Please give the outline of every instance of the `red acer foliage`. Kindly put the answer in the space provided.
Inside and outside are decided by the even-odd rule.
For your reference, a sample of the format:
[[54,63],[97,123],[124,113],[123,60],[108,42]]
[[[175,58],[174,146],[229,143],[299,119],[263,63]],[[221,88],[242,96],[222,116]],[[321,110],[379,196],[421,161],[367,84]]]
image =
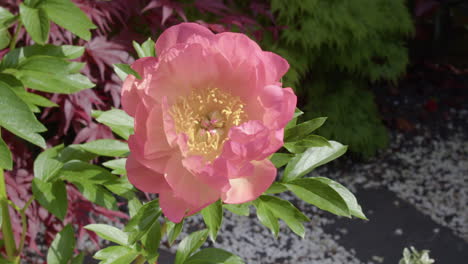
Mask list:
[[[48,146],[54,146],[63,143],[67,144],[88,142],[97,139],[114,137],[109,128],[94,121],[91,116],[92,109],[108,110],[112,107],[120,108],[120,91],[122,82],[113,71],[113,63],[130,63],[134,60],[132,41],[143,42],[149,37],[155,39],[165,28],[190,19],[204,25],[215,32],[238,30],[260,39],[265,32],[270,31],[276,37],[281,27],[275,25],[274,18],[269,9],[269,2],[258,0],[245,4],[245,2],[214,0],[197,0],[192,3],[184,3],[174,0],[117,0],[109,1],[87,0],[71,0],[84,11],[97,27],[93,32],[93,38],[88,42],[78,38],[69,32],[52,23],[50,28],[49,43],[57,45],[67,44],[85,46],[84,55],[77,60],[87,64],[81,71],[96,84],[96,88],[69,95],[40,93],[57,103],[58,107],[43,109],[39,119],[48,129],[45,136]],[[68,213],[63,223],[34,201],[26,212],[28,219],[28,230],[26,238],[26,247],[40,254],[44,252],[38,244],[49,245],[57,232],[66,224],[71,223],[78,228],[78,239],[82,239],[85,233],[97,244],[96,234],[81,227],[93,222],[92,214],[101,215],[115,222],[127,216],[123,213],[109,210],[91,203],[73,186],[67,187],[68,197]],[[14,156],[15,168],[5,174],[9,198],[21,208],[32,196],[31,183],[33,176],[33,160],[40,151],[21,140],[2,130],[2,136],[9,146]],[[18,213],[12,209],[11,213],[15,236],[21,235],[21,219]],[[17,15],[21,0],[3,0],[1,5]],[[24,28],[18,34],[18,47],[34,44]],[[263,26],[258,21],[258,16],[264,17],[269,26]],[[0,60],[9,50],[5,49],[0,51]],[[196,17],[188,17],[188,13],[197,13]],[[206,21],[200,20],[200,17],[207,17]]]

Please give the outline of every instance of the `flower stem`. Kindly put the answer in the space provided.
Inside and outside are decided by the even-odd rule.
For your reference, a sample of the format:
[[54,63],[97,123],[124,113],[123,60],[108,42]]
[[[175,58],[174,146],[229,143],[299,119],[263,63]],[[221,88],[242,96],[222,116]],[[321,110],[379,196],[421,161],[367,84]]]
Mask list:
[[16,45],[17,39],[21,30],[22,24],[21,20],[19,20],[13,37],[10,43],[9,49],[12,50],[14,49]]
[[2,228],[3,238],[5,243],[5,247],[8,259],[13,260],[17,254],[16,245],[11,224],[9,210],[8,201],[6,191],[4,173],[2,168],[0,168],[0,204],[2,212]]
[[146,259],[141,255],[139,255],[134,262],[134,264],[144,264],[146,261]]
[[24,247],[27,230],[27,224],[26,211],[34,200],[34,196],[32,195],[29,200],[28,200],[24,206],[19,212],[21,216],[22,228],[22,232],[20,242],[18,249],[20,255]]

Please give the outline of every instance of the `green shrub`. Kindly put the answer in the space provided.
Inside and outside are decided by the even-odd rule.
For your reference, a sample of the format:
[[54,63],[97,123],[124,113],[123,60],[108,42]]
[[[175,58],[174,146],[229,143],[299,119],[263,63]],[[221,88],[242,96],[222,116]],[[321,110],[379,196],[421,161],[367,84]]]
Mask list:
[[[273,46],[273,50],[288,59],[291,68],[283,81],[294,88],[309,111],[308,117],[329,116],[327,125],[318,132],[325,136],[350,145],[350,150],[367,158],[387,145],[388,134],[379,117],[372,95],[368,90],[369,83],[382,80],[396,82],[404,72],[408,61],[408,53],[404,41],[413,31],[412,21],[404,0],[326,0],[289,0],[271,0],[271,8],[277,18],[279,25],[286,25],[287,29],[283,30],[279,41],[264,40],[262,44],[266,46]],[[309,82],[304,83],[306,75]]]

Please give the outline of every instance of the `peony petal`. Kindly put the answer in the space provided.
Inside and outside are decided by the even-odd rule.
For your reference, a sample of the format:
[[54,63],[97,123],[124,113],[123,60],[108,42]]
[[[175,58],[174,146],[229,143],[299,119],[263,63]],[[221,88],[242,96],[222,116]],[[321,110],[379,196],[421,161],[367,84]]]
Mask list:
[[131,66],[135,71],[139,73],[143,80],[138,80],[134,75],[128,75],[123,84],[122,91],[122,104],[123,108],[129,115],[134,116],[138,105],[143,102],[143,91],[149,83],[148,73],[150,75],[152,67],[153,69],[159,60],[153,57],[147,57],[140,59],[136,60]]
[[167,192],[162,192],[159,196],[159,203],[162,210],[165,216],[171,221],[177,223],[181,222],[184,217],[189,216],[199,211],[208,205],[208,204],[201,206],[195,206],[187,202],[183,199],[175,195],[171,190]]
[[280,81],[282,77],[286,74],[289,68],[289,63],[283,58],[275,53],[269,52],[264,51],[262,56],[261,57],[264,63],[265,67],[265,78],[266,84],[274,84]]
[[[199,43],[193,43],[189,44],[178,44],[168,49],[159,57],[160,61],[156,70],[146,93],[156,101],[161,103],[163,97],[166,97],[170,106],[179,98],[190,94],[193,90],[214,87],[220,87],[219,85],[225,82],[225,75],[230,72],[229,64],[224,56],[209,46],[204,46]],[[203,65],[203,70],[199,70],[201,65]]]
[[184,167],[182,161],[182,156],[175,153],[169,160],[167,164],[165,176],[166,180],[173,190],[175,195],[182,198],[185,201],[195,207],[203,207],[210,204],[219,199],[220,195],[220,192],[199,180],[199,179]]
[[273,164],[268,160],[267,159],[260,161],[252,161],[254,168],[254,173],[241,178],[230,179],[231,189],[222,195],[222,199],[225,203],[232,204],[238,204],[248,202],[254,200],[258,197],[269,188],[275,179],[277,170]]
[[171,221],[175,223],[179,223],[185,217],[187,212],[189,211],[191,206],[182,199],[175,196],[174,192],[162,192],[159,196],[159,203],[162,210],[165,216]]
[[264,88],[260,98],[264,111],[263,122],[265,124],[271,128],[274,129],[284,128],[286,125],[293,117],[297,101],[297,98],[291,88],[284,88],[274,85],[268,85],[264,87]]
[[191,172],[199,180],[217,190],[221,191],[227,191],[230,187],[227,173],[215,173],[211,164],[205,161],[203,157],[199,156],[190,156],[183,159],[182,162],[185,168]]
[[167,162],[173,151],[155,153],[150,156],[145,156],[144,152],[143,141],[135,135],[131,135],[128,140],[128,144],[132,154],[136,160],[140,163],[149,168],[155,171],[160,173],[164,173],[166,166]]
[[232,127],[229,132],[229,140],[224,143],[222,157],[229,160],[262,160],[273,153],[265,153],[265,150],[270,143],[270,130],[258,120],[252,120],[244,123],[239,126]]
[[132,153],[127,159],[126,165],[126,169],[129,181],[137,188],[145,192],[154,193],[158,193],[170,190],[170,188],[165,179],[163,175],[152,170],[144,166],[134,158]]
[[194,35],[208,39],[211,39],[214,35],[210,30],[205,27],[195,23],[182,23],[171,27],[165,30],[160,36],[155,44],[156,52],[159,56],[165,51],[177,44],[183,43],[187,43],[189,39],[193,39]]
[[[143,113],[143,115],[147,117],[144,123],[145,126],[144,131],[146,134],[145,155],[150,155],[153,153],[166,152],[171,150],[172,148],[169,144],[166,138],[166,135],[164,130],[163,113],[161,105],[155,104],[149,112],[150,113]],[[139,113],[137,111],[137,118]],[[138,127],[138,124],[135,126]]]

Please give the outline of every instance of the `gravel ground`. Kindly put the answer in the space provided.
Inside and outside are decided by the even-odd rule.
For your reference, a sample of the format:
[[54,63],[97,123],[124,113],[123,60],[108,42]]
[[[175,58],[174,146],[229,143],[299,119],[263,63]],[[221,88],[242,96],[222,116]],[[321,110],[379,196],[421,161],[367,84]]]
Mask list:
[[[354,162],[350,159],[343,159],[314,171],[310,176],[323,176],[335,179],[354,191],[361,188],[368,189],[387,188],[400,198],[412,204],[415,208],[440,225],[450,228],[454,234],[468,241],[468,132],[468,111],[452,111],[450,121],[446,125],[446,131],[434,130],[430,127],[419,124],[414,125],[417,133],[409,133],[392,132],[390,147],[375,158],[367,162]],[[325,226],[334,223],[336,217],[318,210],[285,194],[283,198],[291,200],[313,220],[306,224],[307,232],[305,239],[299,238],[284,227],[276,240],[265,227],[261,226],[255,216],[241,217],[226,213],[219,239],[215,246],[229,250],[244,258],[247,263],[314,263],[319,264],[364,263],[355,257],[355,251],[351,248],[345,248],[339,245],[339,236],[329,234],[324,231]],[[201,217],[188,220],[188,228],[203,227]],[[379,259],[376,255],[375,263],[379,263]]]

